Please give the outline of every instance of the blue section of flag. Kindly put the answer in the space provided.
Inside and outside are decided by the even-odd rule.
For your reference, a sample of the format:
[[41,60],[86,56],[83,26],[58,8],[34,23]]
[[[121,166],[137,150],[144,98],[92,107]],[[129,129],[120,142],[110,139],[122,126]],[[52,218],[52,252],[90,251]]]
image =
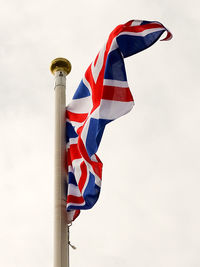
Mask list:
[[67,122],[66,125],[66,140],[68,143],[70,138],[74,138],[78,137],[78,135],[74,129],[74,127],[70,124],[72,123]]
[[97,150],[99,146],[104,130],[105,126],[110,122],[111,122],[111,120],[99,119],[91,118],[90,121],[87,137],[86,142],[86,148],[89,155],[90,156],[91,156],[96,153]]
[[74,174],[72,172],[68,172],[68,183],[72,184],[77,186],[77,184]]
[[113,80],[126,81],[127,80],[125,68],[123,59],[121,53],[119,49],[116,49],[109,53],[106,63],[104,78],[107,79]]
[[99,146],[99,145],[101,141],[102,136],[106,125],[112,121],[113,120],[99,119],[98,132],[96,139],[97,145],[98,148]]
[[124,35],[119,36],[116,38],[121,52],[125,58],[142,51],[146,49],[155,43],[159,38],[164,31],[165,30],[160,30],[162,31],[157,31],[149,34],[144,37],[140,36],[133,36],[124,34]]
[[95,177],[90,171],[89,177],[89,181],[84,192],[83,196],[86,203],[84,207],[84,209],[86,209],[90,208],[95,204],[98,199],[100,190],[100,187],[95,184]]
[[145,25],[151,23],[149,21],[145,21],[145,20],[139,25]]
[[73,97],[73,99],[77,99],[86,97],[90,95],[90,93],[88,89],[83,82],[83,81],[82,79]]

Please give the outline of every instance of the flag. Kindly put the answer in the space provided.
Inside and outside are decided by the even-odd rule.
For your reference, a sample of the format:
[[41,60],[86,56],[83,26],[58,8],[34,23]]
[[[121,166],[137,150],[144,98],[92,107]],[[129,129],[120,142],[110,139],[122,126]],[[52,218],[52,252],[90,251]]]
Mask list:
[[81,209],[90,209],[96,202],[99,196],[102,179],[102,163],[96,154],[106,125],[112,121],[129,112],[134,105],[134,101],[128,85],[127,80],[124,62],[124,58],[131,56],[149,47],[155,43],[166,30],[167,36],[162,40],[168,40],[172,38],[171,34],[160,22],[152,21],[132,20],[124,24],[117,26],[110,34],[106,43],[88,68],[75,93],[72,100],[66,109],[66,131],[67,153],[68,186],[67,193],[67,204],[68,222],[73,221],[79,214]]

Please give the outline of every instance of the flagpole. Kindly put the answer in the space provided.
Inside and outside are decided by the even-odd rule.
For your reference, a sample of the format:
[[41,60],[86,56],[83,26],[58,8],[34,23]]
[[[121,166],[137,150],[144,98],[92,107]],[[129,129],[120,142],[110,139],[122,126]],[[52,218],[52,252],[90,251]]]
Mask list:
[[65,128],[66,122],[65,116],[66,104],[66,97],[65,93],[66,89],[66,76],[71,70],[71,63],[67,60],[63,58],[55,58],[51,63],[51,71],[55,76],[55,172],[54,205],[54,267],[69,267],[69,228],[67,223],[66,204],[66,194],[67,176],[65,163],[66,161],[65,154],[66,156]]

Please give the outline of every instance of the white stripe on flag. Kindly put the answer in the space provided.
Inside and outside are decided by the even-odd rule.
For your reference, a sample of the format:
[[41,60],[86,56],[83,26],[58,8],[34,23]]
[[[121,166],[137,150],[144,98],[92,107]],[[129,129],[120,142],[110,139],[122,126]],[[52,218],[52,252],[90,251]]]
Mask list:
[[131,25],[132,26],[136,26],[140,25],[143,21],[141,20],[134,20]]
[[86,121],[81,133],[81,138],[84,144],[86,144],[87,134],[88,136],[88,131],[90,123],[90,117],[88,117],[87,121]]
[[69,112],[78,113],[88,113],[89,109],[90,111],[92,107],[92,100],[91,96],[87,96],[87,97],[77,99],[73,99],[71,103],[67,106],[67,110],[71,111]]
[[166,30],[162,27],[158,28],[147,29],[141,32],[123,32],[118,35],[118,36],[123,35],[139,36],[145,37],[147,35],[151,33],[152,33],[163,30],[163,31]]
[[79,143],[78,142],[78,137],[74,138],[70,138],[68,143],[67,144],[67,148],[71,147],[70,146],[70,145]]
[[72,222],[74,217],[74,215],[76,211],[77,210],[70,210],[72,211],[67,211],[67,214],[68,222]]
[[73,169],[71,165],[68,165],[68,172],[72,172],[73,174]]
[[84,75],[83,80],[84,85],[88,88],[88,89],[90,93],[91,96],[92,94],[92,90],[90,84],[86,79]]
[[107,86],[111,86],[120,87],[127,88],[128,86],[128,85],[127,81],[112,80],[110,79],[104,79],[104,80],[103,84]]
[[[93,118],[99,119],[103,119],[112,120],[116,119],[121,116],[124,115],[129,112],[132,108],[134,104],[134,102],[133,101],[125,102],[109,100],[105,100],[103,99],[101,100],[100,109],[98,111],[96,109],[92,115]],[[97,113],[95,112],[97,111]]]
[[78,186],[77,186],[73,184],[69,183],[68,186],[68,191],[71,193],[69,194],[77,197],[81,197],[81,194],[79,190]]
[[67,207],[74,205],[74,206],[79,207],[80,207],[85,205],[85,200],[84,202],[80,204],[71,202],[67,203]]
[[118,45],[116,41],[116,38],[114,38],[111,44],[109,51],[109,53],[114,50],[118,48]]
[[97,79],[99,76],[99,74],[102,68],[104,61],[104,55],[106,47],[105,43],[103,47],[101,50],[100,50],[97,61],[95,63],[95,67],[94,64],[94,60],[91,66],[91,69],[95,83],[96,83]]
[[91,156],[91,160],[95,162],[99,162],[98,161],[95,154],[94,154]]
[[101,186],[102,180],[96,175],[95,176],[95,184],[99,186],[100,188]]
[[74,176],[76,177],[76,181],[78,185],[81,175],[81,171],[80,166],[83,161],[82,157],[81,159],[75,159],[72,161],[72,165],[74,172]]

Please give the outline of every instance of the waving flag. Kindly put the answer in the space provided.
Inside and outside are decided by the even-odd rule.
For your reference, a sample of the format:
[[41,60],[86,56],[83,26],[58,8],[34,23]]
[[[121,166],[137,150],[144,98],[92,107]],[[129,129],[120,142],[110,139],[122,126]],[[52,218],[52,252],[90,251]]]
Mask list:
[[68,182],[67,203],[68,221],[71,222],[79,215],[81,209],[89,209],[95,204],[99,196],[102,178],[102,163],[96,154],[98,148],[106,125],[110,122],[129,112],[135,104],[127,82],[124,59],[141,51],[153,45],[166,30],[168,35],[162,40],[169,40],[172,36],[170,32],[159,22],[154,22],[137,20],[133,20],[121,25],[117,26],[111,33],[106,43],[100,51],[95,59],[88,68],[71,102],[67,107],[66,114],[67,119],[66,123],[67,157],[67,164],[69,181]]

